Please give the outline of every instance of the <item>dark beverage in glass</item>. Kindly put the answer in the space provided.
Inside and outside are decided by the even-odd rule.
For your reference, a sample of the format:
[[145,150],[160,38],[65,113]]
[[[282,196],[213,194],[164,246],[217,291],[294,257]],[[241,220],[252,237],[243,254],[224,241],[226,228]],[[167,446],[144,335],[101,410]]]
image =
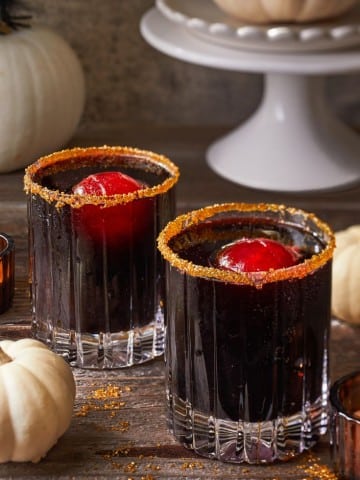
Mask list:
[[[225,204],[206,208],[179,217],[164,228],[159,238],[159,248],[168,264],[168,281],[167,315],[168,327],[167,351],[168,395],[171,429],[180,441],[200,454],[225,461],[257,463],[288,459],[313,445],[321,434],[325,433],[327,422],[328,368],[328,347],[330,320],[331,259],[335,241],[330,229],[312,215],[301,211],[274,205]],[[257,239],[273,241],[297,255],[292,266],[238,273],[218,265],[220,253],[240,239]]]
[[[163,353],[165,328],[163,314],[164,291],[163,262],[156,249],[156,238],[160,230],[173,217],[175,208],[174,189],[178,176],[178,168],[165,157],[150,152],[120,147],[95,147],[91,148],[66,150],[41,159],[26,169],[25,186],[28,196],[29,238],[33,312],[33,334],[78,367],[115,368],[145,362]],[[133,183],[136,189],[125,193],[108,194],[118,180]]]

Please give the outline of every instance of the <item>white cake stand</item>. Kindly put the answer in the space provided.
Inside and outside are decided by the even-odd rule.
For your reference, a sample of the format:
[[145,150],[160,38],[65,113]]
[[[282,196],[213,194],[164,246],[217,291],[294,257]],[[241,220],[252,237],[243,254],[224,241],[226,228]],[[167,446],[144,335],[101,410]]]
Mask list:
[[307,191],[337,189],[357,183],[360,179],[360,137],[334,116],[327,104],[324,93],[324,75],[329,74],[344,74],[360,70],[360,49],[346,49],[320,52],[282,53],[251,51],[219,45],[205,41],[169,20],[154,7],[143,16],[140,27],[142,35],[151,46],[170,56],[199,65],[229,70],[265,73],[265,87],[262,101],[256,112],[245,122],[229,134],[209,146],[207,153],[207,161],[211,168],[221,176],[236,183],[259,189],[282,191]]

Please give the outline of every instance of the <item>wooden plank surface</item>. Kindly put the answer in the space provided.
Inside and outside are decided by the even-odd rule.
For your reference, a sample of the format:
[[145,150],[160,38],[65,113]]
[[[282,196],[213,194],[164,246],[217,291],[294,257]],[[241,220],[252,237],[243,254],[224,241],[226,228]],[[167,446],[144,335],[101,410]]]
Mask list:
[[[47,478],[61,479],[110,478],[153,480],[158,479],[261,479],[274,480],[333,479],[327,436],[311,451],[290,462],[268,466],[228,465],[198,457],[178,444],[167,429],[166,422],[164,374],[163,361],[159,359],[143,366],[115,371],[102,372],[74,369],[77,386],[77,394],[73,420],[70,428],[44,460],[37,464],[0,464],[0,478],[34,479]],[[73,141],[73,145],[124,144],[146,148],[169,155],[181,168],[182,176],[178,188],[178,210],[183,211],[207,204],[226,201],[272,201],[294,205],[314,211],[337,229],[360,222],[360,186],[345,191],[301,195],[281,194],[257,191],[234,185],[216,176],[205,164],[205,150],[210,141],[224,133],[223,129],[194,128],[159,128],[149,129],[115,128],[111,131],[81,132]],[[13,307],[0,317],[0,337],[17,338],[30,335],[29,327],[31,308],[27,284],[27,237],[26,198],[22,188],[23,171],[0,175],[0,230],[13,235],[16,243],[16,292]],[[332,327],[331,352],[331,371],[333,379],[360,368],[360,330],[334,321]]]

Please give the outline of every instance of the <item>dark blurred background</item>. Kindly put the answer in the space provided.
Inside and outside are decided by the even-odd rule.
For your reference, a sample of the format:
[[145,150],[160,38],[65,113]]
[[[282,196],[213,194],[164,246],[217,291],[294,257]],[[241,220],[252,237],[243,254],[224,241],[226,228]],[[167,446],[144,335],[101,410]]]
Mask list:
[[[200,125],[231,126],[236,125],[249,116],[260,101],[262,90],[262,75],[224,71],[188,64],[168,57],[155,50],[144,41],[139,32],[139,23],[143,14],[154,5],[153,0],[28,0],[26,4],[32,12],[34,22],[48,25],[62,35],[77,52],[85,71],[87,87],[87,99],[85,111],[80,125],[81,129],[105,128],[110,125]],[[327,93],[330,104],[340,117],[355,128],[360,128],[360,74],[327,77]]]

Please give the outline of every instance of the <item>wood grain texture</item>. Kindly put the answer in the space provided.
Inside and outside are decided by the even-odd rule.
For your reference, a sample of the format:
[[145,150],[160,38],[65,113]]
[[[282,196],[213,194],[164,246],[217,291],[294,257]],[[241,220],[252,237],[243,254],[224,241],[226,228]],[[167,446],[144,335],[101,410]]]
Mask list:
[[[108,479],[172,480],[179,479],[248,479],[277,480],[332,479],[328,437],[324,438],[313,450],[288,463],[266,466],[228,465],[199,457],[177,443],[166,427],[164,362],[160,359],[143,366],[115,371],[98,371],[74,369],[77,387],[73,421],[69,430],[39,464],[0,464],[0,479],[83,479],[87,478]],[[114,144],[134,145],[168,154],[181,167],[182,175],[178,190],[179,212],[210,203],[233,200],[250,201],[274,201],[293,204],[315,211],[323,216],[337,229],[359,221],[360,203],[359,187],[345,192],[314,194],[305,196],[260,192],[233,185],[217,177],[205,166],[204,153],[209,142],[222,131],[218,129],[164,129],[145,130],[140,136],[134,129],[116,129],[87,136],[80,133],[72,142],[77,145]],[[0,338],[18,338],[30,335],[31,308],[27,280],[27,237],[26,198],[22,190],[23,171],[0,176],[0,229],[14,236],[16,244],[16,290],[13,307],[0,317]],[[332,326],[331,355],[332,379],[360,368],[360,329],[334,321]]]

